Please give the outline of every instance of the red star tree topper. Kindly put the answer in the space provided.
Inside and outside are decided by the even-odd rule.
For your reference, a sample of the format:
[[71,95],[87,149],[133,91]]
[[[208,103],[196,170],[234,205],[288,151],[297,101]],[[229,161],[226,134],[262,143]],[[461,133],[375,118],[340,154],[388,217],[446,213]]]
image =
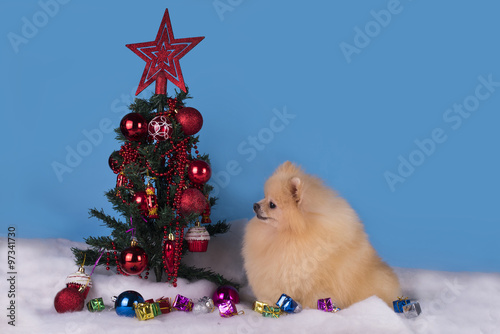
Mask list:
[[168,9],[166,9],[155,40],[150,42],[147,42],[125,45],[142,59],[147,62],[136,93],[137,96],[141,92],[153,82],[156,81],[156,85],[155,94],[166,94],[167,79],[169,80],[182,90],[186,91],[184,80],[179,62],[179,60],[200,42],[205,38],[203,37],[197,37],[176,39],[174,37],[169,16]]

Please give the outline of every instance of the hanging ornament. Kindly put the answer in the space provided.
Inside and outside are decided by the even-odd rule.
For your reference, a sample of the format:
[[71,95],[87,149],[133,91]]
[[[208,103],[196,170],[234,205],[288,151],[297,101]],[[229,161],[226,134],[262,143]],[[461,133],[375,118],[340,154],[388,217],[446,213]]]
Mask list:
[[175,246],[175,237],[173,233],[169,233],[168,238],[165,242],[164,247],[164,263],[166,271],[168,274],[172,274],[174,271]]
[[85,273],[85,270],[82,263],[82,265],[78,270],[78,271],[67,276],[65,282],[67,287],[72,287],[76,289],[77,290],[81,288],[83,288],[82,294],[84,299],[86,298],[92,285],[92,281],[90,276],[89,275]]
[[57,293],[54,299],[54,306],[57,312],[60,313],[79,311],[83,310],[84,306],[85,299],[83,293],[83,288],[82,286],[81,291],[74,287],[66,287]]
[[119,263],[121,270],[127,274],[132,275],[138,275],[142,273],[146,268],[148,264],[148,257],[146,253],[142,248],[138,246],[136,239],[133,239],[130,247],[122,251],[120,255]]
[[146,202],[147,206],[148,214],[147,214],[149,218],[159,218],[158,214],[158,210],[157,197],[155,193],[155,189],[153,185],[152,185],[150,181],[149,180],[147,185],[146,192]]
[[133,141],[137,141],[143,139],[147,134],[147,125],[146,121],[142,115],[138,113],[129,113],[123,117],[120,123],[120,130],[127,140]]
[[123,159],[121,156],[119,151],[114,151],[110,156],[108,160],[109,167],[110,167],[115,174],[121,173],[120,172],[122,168],[123,160]]
[[144,299],[141,294],[137,292],[132,290],[122,292],[114,301],[115,303],[115,311],[119,316],[134,317],[135,313],[134,304],[143,303]]
[[210,216],[211,212],[211,208],[209,203],[208,202],[205,210],[202,214],[202,224],[210,224],[211,222]]
[[205,227],[201,226],[199,221],[197,221],[194,227],[189,228],[184,238],[188,243],[188,248],[190,252],[207,252],[208,243],[210,239],[210,236],[208,232]]
[[167,117],[163,115],[160,115],[155,117],[149,122],[148,127],[148,132],[150,136],[152,136],[153,140],[160,141],[166,140],[170,138],[172,134],[172,124]]
[[200,215],[205,210],[207,203],[207,199],[200,190],[193,188],[188,188],[182,193],[180,201],[179,210],[182,215],[187,215],[193,213]]
[[129,182],[128,178],[127,178],[123,172],[120,172],[117,176],[117,180],[116,187],[127,187]]
[[190,180],[194,183],[199,184],[203,184],[207,182],[210,178],[211,176],[211,169],[210,165],[206,162],[202,160],[194,160],[192,161],[191,161],[188,167],[188,176]]
[[218,306],[224,302],[228,301],[232,301],[233,303],[238,304],[240,301],[239,294],[237,290],[233,287],[228,285],[223,285],[225,286],[220,286],[214,293],[212,298],[214,302],[215,306]]
[[145,215],[148,214],[148,209],[147,192],[145,191],[137,191],[139,192],[135,192],[132,197],[132,201],[136,203],[141,213]]
[[202,127],[203,123],[203,118],[201,114],[197,109],[190,107],[181,108],[175,116],[176,121],[180,124],[185,135],[193,135],[200,131]]

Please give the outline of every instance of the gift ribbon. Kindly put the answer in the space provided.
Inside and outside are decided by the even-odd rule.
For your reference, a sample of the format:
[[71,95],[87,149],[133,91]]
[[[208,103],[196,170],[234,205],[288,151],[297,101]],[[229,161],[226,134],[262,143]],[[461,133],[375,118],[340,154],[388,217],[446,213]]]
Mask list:
[[264,310],[262,314],[264,317],[268,317],[279,318],[279,317],[281,314],[281,310],[280,308],[267,305],[265,307],[264,305]]
[[136,237],[135,236],[135,230],[134,232],[135,228],[133,226],[133,220],[131,215],[130,220],[131,229],[127,230],[126,233],[128,233],[132,231],[132,238]]
[[100,255],[96,261],[91,272],[90,276],[92,276],[93,273],[101,258],[103,254],[105,249],[103,247],[100,254]]

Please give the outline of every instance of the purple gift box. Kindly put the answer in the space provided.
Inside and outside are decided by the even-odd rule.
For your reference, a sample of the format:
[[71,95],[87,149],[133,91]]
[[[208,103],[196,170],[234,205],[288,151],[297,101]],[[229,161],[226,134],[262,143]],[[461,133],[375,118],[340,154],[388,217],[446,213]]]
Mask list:
[[236,306],[235,305],[232,300],[227,300],[218,305],[220,316],[225,318],[232,317],[232,316],[240,314],[237,310]]
[[342,309],[336,307],[334,303],[332,302],[331,298],[325,298],[323,299],[318,299],[317,304],[317,309],[322,311],[335,313]]
[[192,309],[193,304],[191,300],[190,299],[179,294],[175,297],[175,299],[172,305],[173,308],[178,310],[181,311],[190,312]]

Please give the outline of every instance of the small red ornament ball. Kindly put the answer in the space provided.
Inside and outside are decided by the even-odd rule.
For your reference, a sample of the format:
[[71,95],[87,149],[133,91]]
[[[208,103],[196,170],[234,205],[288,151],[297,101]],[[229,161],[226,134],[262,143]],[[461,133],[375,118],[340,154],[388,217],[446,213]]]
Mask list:
[[147,127],[147,123],[144,117],[138,113],[129,113],[123,117],[120,123],[120,129],[125,138],[131,141],[136,141],[140,140],[146,136],[148,132]]
[[210,178],[211,176],[211,169],[210,165],[206,162],[202,160],[193,160],[195,161],[191,161],[188,167],[188,176],[190,180],[194,183],[199,184],[203,184],[207,182]]
[[148,133],[154,140],[158,141],[162,141],[170,138],[172,133],[172,125],[170,121],[166,116],[161,115],[155,117],[149,122],[148,127]]
[[130,275],[138,275],[142,273],[146,268],[148,264],[148,257],[145,251],[141,247],[137,246],[132,246],[122,251],[120,255],[119,264],[122,270],[126,273]]
[[144,191],[139,191],[135,193],[134,194],[132,198],[133,202],[134,202],[138,205],[139,211],[140,209],[143,213],[148,211],[147,202],[147,193]]
[[213,297],[214,305],[217,306],[225,302],[230,300],[237,305],[240,301],[239,294],[237,290],[233,287],[228,285],[224,285],[226,286],[221,286],[214,292]]
[[121,170],[121,166],[123,162],[123,157],[122,159],[118,151],[114,151],[110,156],[108,160],[109,167],[110,167],[115,174],[118,174]]
[[189,107],[185,107],[180,109],[176,115],[175,114],[176,121],[180,124],[185,135],[193,135],[200,131],[202,127],[203,123],[203,118],[201,114],[197,109]]
[[81,311],[84,307],[84,302],[85,302],[83,294],[73,287],[66,287],[57,293],[54,300],[54,307],[58,313],[64,313],[68,312]]
[[187,215],[192,213],[201,214],[205,209],[207,204],[207,200],[201,191],[197,189],[193,188],[188,188],[182,193],[181,198],[179,210],[182,215]]

